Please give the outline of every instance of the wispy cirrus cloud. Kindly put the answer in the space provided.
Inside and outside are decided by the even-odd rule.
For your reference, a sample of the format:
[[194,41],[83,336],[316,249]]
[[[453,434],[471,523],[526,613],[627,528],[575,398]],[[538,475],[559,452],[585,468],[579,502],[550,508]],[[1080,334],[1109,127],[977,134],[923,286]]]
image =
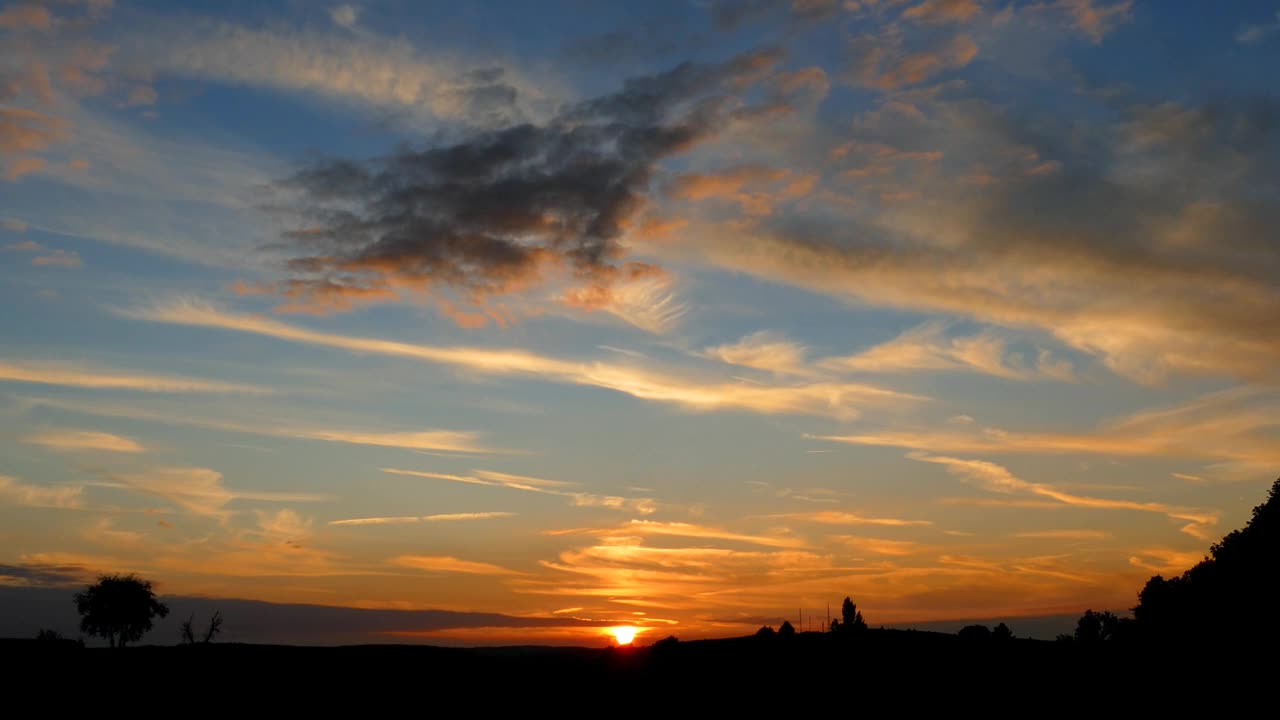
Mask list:
[[262,414],[250,421],[220,419],[169,410],[155,410],[142,405],[26,397],[21,402],[29,407],[42,407],[102,417],[116,417],[264,436],[435,452],[474,454],[502,453],[507,451],[483,445],[479,432],[437,429],[414,431],[395,431],[317,426],[289,420],[269,421]]
[[641,399],[675,405],[692,411],[724,411],[739,410],[767,414],[815,414],[848,419],[858,416],[861,406],[888,407],[907,405],[925,401],[924,397],[869,385],[835,380],[791,385],[774,385],[734,382],[679,374],[637,366],[602,362],[579,362],[554,358],[523,350],[435,346],[342,335],[304,328],[265,317],[228,312],[201,301],[180,301],[162,305],[121,310],[124,316],[147,321],[223,329],[267,336],[294,342],[411,359],[450,366],[473,373],[492,375],[525,375],[553,382],[609,389]]
[[274,393],[269,387],[196,378],[131,372],[48,360],[0,360],[0,382],[13,382],[113,390],[126,390],[163,393],[206,393],[262,395]]
[[0,475],[0,501],[23,507],[72,508],[82,507],[83,502],[83,487],[78,485],[49,486],[26,483],[14,477]]
[[[228,488],[223,482],[222,474],[212,469],[199,467],[157,467],[140,472],[111,474],[109,482],[94,483],[100,487],[107,487],[140,493],[160,498],[183,510],[199,515],[218,517],[227,517],[226,506],[234,500],[249,500],[271,502],[319,502],[329,500],[329,496],[310,493],[287,493]],[[266,526],[266,533],[284,526]],[[280,516],[277,520],[288,520],[293,516]]]
[[51,429],[21,436],[20,440],[25,443],[36,445],[59,451],[78,451],[82,450],[127,453],[139,453],[146,452],[146,448],[134,439],[106,432],[63,429]]
[[598,507],[643,515],[653,514],[661,504],[653,498],[605,495],[573,489],[576,484],[567,482],[486,470],[475,470],[469,475],[462,475],[389,468],[382,468],[385,473],[467,484],[497,487],[569,498],[574,507]]
[[1003,466],[986,461],[932,455],[922,452],[914,452],[907,455],[910,459],[944,466],[948,471],[992,492],[1008,494],[1025,494],[1046,498],[1066,505],[1084,508],[1134,511],[1160,514],[1187,523],[1180,530],[1199,539],[1211,539],[1213,526],[1217,523],[1219,513],[1215,511],[1169,505],[1164,503],[1121,500],[1080,495],[1063,491],[1049,485],[1022,480]]

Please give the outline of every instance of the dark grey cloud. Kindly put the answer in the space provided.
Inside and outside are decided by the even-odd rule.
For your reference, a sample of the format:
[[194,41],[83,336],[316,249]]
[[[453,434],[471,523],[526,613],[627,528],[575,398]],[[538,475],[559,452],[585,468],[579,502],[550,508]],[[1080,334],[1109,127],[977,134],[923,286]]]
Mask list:
[[[387,156],[367,161],[332,159],[314,163],[280,184],[299,192],[307,225],[285,237],[297,254],[287,265],[296,275],[288,290],[295,295],[311,286],[330,297],[346,289],[354,295],[385,287],[452,288],[475,298],[508,291],[535,281],[544,267],[560,265],[595,283],[607,284],[618,272],[641,273],[649,269],[633,264],[623,266],[617,239],[642,207],[656,164],[713,135],[743,104],[737,97],[747,85],[780,59],[775,51],[758,51],[717,64],[683,63],[663,73],[628,79],[620,91],[565,107],[545,124],[526,123],[472,133],[459,141],[420,148],[404,147]],[[502,103],[501,77],[477,77],[477,87],[491,87],[495,102]]]
[[25,564],[0,564],[0,585],[10,585],[17,584],[31,586],[65,586],[78,584],[88,576],[88,571],[81,566],[73,565]]

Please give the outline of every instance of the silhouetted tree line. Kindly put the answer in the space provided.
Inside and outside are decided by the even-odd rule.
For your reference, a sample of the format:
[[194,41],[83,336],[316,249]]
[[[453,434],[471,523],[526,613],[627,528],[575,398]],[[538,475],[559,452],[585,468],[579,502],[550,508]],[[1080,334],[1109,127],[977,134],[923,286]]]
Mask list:
[[1152,576],[1141,590],[1131,618],[1089,609],[1080,617],[1073,635],[1059,635],[1058,640],[1087,644],[1107,642],[1140,644],[1216,644],[1245,642],[1268,643],[1280,639],[1280,615],[1275,612],[1280,586],[1280,479],[1275,480],[1265,501],[1254,508],[1246,527],[1232,532],[1210,547],[1210,553],[1199,563],[1177,577]]

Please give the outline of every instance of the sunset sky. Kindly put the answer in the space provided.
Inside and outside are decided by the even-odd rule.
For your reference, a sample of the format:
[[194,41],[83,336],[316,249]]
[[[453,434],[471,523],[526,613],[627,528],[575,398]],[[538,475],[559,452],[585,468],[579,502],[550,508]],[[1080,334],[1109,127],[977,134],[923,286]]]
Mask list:
[[853,596],[871,626],[1128,609],[1147,576],[1182,572],[1246,517],[1280,471],[1280,3],[1116,0],[672,0],[649,2],[135,2],[127,0],[0,1],[0,519],[0,584],[33,592],[79,585],[101,572],[137,571],[163,594],[373,609],[466,612],[446,628],[406,613],[363,634],[360,641],[603,643],[610,625],[638,624],[641,639],[740,635]]

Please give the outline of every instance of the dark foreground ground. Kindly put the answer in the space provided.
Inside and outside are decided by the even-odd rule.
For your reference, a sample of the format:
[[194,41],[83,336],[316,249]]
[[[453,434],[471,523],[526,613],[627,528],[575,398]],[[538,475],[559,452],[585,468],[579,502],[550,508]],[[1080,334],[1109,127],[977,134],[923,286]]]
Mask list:
[[595,699],[620,703],[614,711],[670,701],[774,706],[783,698],[793,698],[811,708],[856,697],[879,706],[894,705],[907,715],[948,702],[964,702],[966,707],[1011,710],[1015,701],[1047,702],[1055,707],[1163,705],[1212,701],[1219,712],[1244,696],[1228,687],[1248,687],[1256,676],[1263,687],[1273,687],[1280,669],[1274,651],[1257,649],[1177,651],[1085,646],[1020,639],[1003,642],[968,641],[953,635],[918,631],[872,630],[854,638],[825,634],[804,634],[790,638],[739,638],[604,649],[532,647],[466,649],[400,645],[313,647],[225,644],[183,647],[141,646],[118,650],[20,640],[0,641],[0,666],[5,669],[6,697],[31,684],[59,678],[68,697],[91,698],[100,693],[141,693],[141,697],[185,696],[183,707],[193,708],[235,697],[293,697],[308,705],[403,702],[555,705]]

